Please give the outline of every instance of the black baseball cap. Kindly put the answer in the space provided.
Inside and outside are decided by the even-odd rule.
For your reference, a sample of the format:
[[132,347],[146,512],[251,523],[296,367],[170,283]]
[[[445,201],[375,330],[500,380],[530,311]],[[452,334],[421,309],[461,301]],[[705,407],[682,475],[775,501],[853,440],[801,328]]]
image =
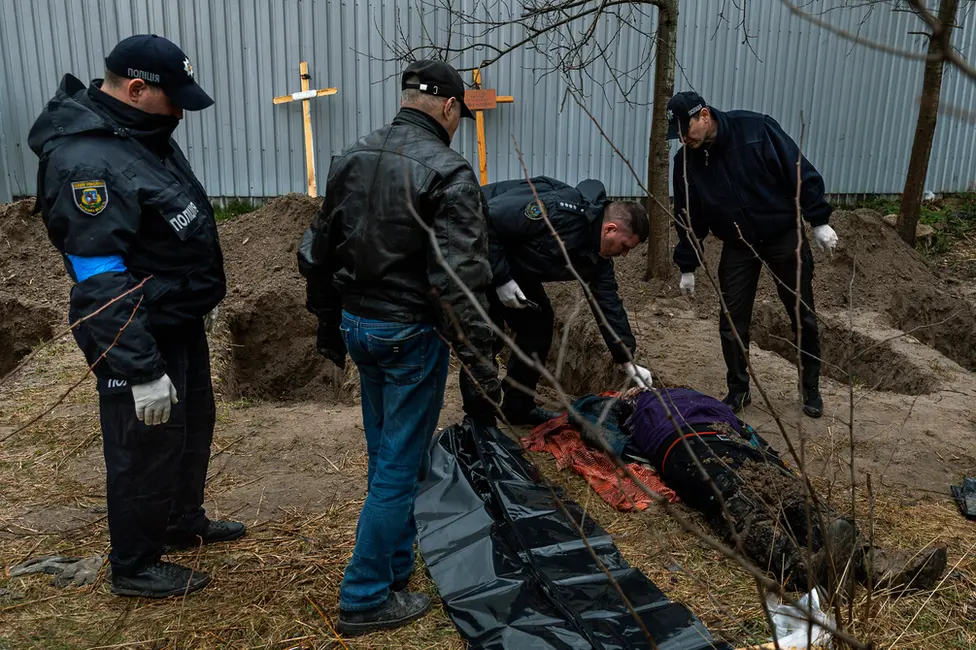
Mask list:
[[[401,78],[401,89],[416,89],[423,93],[447,98],[452,96],[459,101],[462,117],[474,119],[474,115],[468,108],[464,102],[465,87],[460,74],[451,66],[445,62],[436,60],[419,60],[410,64],[404,71]],[[411,75],[416,75],[419,82],[408,83],[407,78]]]
[[667,139],[677,139],[679,135],[679,125],[681,134],[687,134],[691,118],[698,114],[702,109],[707,107],[705,100],[697,93],[693,91],[684,91],[674,95],[668,103],[667,107],[668,125]]
[[141,34],[128,37],[117,44],[105,60],[106,69],[124,78],[139,78],[152,85],[158,86],[175,105],[185,110],[202,110],[214,104],[214,100],[195,81],[194,70],[187,55],[172,41],[154,34]]

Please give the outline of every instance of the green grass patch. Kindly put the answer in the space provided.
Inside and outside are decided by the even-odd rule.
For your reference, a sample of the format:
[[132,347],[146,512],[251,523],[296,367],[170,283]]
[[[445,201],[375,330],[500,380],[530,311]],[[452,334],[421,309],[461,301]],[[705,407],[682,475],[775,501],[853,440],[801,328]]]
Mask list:
[[[920,223],[931,226],[936,232],[933,245],[923,252],[939,256],[946,254],[958,241],[973,237],[976,233],[976,193],[966,193],[947,195],[932,201],[922,202],[919,219]],[[898,199],[884,198],[868,198],[854,204],[851,209],[865,208],[877,211],[885,215],[899,213],[900,203]]]
[[258,206],[246,201],[239,199],[232,199],[223,206],[214,205],[214,210],[215,218],[217,222],[227,221],[257,209]]

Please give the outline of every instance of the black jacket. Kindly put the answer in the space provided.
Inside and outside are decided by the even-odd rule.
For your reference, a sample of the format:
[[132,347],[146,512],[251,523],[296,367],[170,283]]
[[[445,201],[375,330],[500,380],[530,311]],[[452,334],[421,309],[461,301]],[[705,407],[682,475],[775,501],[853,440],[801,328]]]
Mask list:
[[71,289],[69,317],[73,322],[92,313],[146,280],[143,286],[76,327],[73,333],[89,364],[97,363],[93,372],[101,379],[115,379],[137,384],[156,379],[166,372],[155,342],[157,336],[178,336],[181,329],[198,321],[223,299],[226,289],[223,260],[211,203],[179,147],[165,132],[148,134],[120,125],[103,106],[93,100],[83,83],[69,73],[31,128],[28,144],[39,159],[37,202],[51,241],[64,258],[67,271],[76,283]]
[[[700,264],[691,244],[684,215],[690,211],[691,228],[701,242],[710,232],[727,245],[744,246],[743,239],[753,246],[776,240],[797,227],[796,207],[798,146],[772,117],[749,111],[711,111],[719,126],[716,139],[709,147],[696,150],[683,147],[675,154],[673,173],[675,225],[679,241],[674,252],[674,261],[683,272],[693,272]],[[801,180],[800,203],[802,217],[813,227],[826,224],[833,209],[824,197],[824,183],[820,174],[804,156],[800,164]],[[687,197],[685,183],[685,164],[687,168]]]
[[[599,255],[604,206],[608,203],[604,185],[596,180],[585,180],[575,187],[547,177],[536,177],[531,180],[553,226],[566,248],[573,266],[590,288],[597,304],[623,344],[635,355],[636,343],[619,294],[612,261]],[[527,180],[511,180],[486,185],[483,190],[488,201],[490,242],[489,246],[494,286],[498,287],[513,279],[518,282],[520,278],[545,282],[575,280],[557,241],[542,216]],[[600,330],[615,362],[622,363],[632,358],[614,339],[611,333],[600,324]]]
[[448,134],[436,121],[418,110],[403,108],[391,123],[364,137],[332,159],[322,206],[298,250],[299,269],[307,281],[307,307],[328,331],[338,335],[342,308],[360,316],[398,322],[427,322],[438,326],[446,337],[457,342],[458,325],[474,350],[463,344],[455,346],[459,358],[477,374],[476,378],[488,390],[498,389],[497,369],[492,361],[493,332],[439,261],[428,228],[433,231],[445,263],[487,310],[486,292],[491,284],[484,198],[471,166],[464,157],[450,148]]

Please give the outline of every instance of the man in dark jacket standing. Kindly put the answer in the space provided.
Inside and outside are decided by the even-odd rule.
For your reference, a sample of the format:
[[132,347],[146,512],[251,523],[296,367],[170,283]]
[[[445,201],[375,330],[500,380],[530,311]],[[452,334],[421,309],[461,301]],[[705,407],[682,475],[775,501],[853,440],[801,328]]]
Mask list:
[[448,373],[449,349],[441,337],[454,341],[456,352],[489,399],[470,399],[468,413],[477,425],[495,423],[491,402],[498,399],[497,369],[491,360],[492,332],[460,285],[464,285],[487,311],[486,291],[491,281],[483,194],[469,163],[449,146],[462,117],[473,117],[463,102],[465,90],[460,75],[445,62],[420,60],[407,67],[401,78],[401,110],[390,124],[374,131],[333,158],[323,204],[299,250],[299,267],[307,282],[307,307],[319,317],[318,351],[342,367],[348,352],[360,372],[363,418],[368,454],[368,494],[359,519],[355,547],[340,589],[339,629],[348,636],[399,626],[422,616],[432,604],[428,595],[405,591],[414,566],[414,547],[417,531],[413,513],[414,499],[429,467],[428,444],[438,421]]
[[[599,328],[613,359],[638,386],[651,386],[651,373],[633,362],[636,346],[627,315],[617,289],[612,258],[625,255],[648,238],[649,223],[646,211],[639,203],[624,201],[608,201],[604,185],[596,180],[585,180],[575,187],[548,177],[537,177],[529,180],[510,180],[486,185],[483,189],[488,202],[490,251],[493,290],[488,293],[492,319],[499,325],[506,322],[515,332],[515,343],[528,355],[546,363],[553,337],[554,313],[542,283],[576,280],[557,241],[542,215],[541,200],[549,220],[565,247],[573,266],[592,292],[596,305],[590,305],[595,316],[601,310],[612,330],[608,330],[597,315]],[[507,377],[522,388],[506,382],[502,412],[512,424],[536,425],[558,415],[535,404],[533,395],[541,373],[513,354],[509,361]],[[495,353],[501,350],[502,342],[498,338]],[[468,379],[462,374],[462,388]]]
[[160,561],[165,546],[176,548],[235,539],[246,532],[241,523],[208,520],[202,507],[215,416],[205,319],[225,296],[226,286],[221,249],[210,201],[172,135],[185,110],[202,110],[214,103],[196,82],[189,58],[172,41],[153,35],[136,35],[121,41],[105,59],[105,80],[95,79],[88,88],[68,74],[30,131],[29,144],[39,159],[37,203],[53,244],[61,253],[72,281],[69,316],[72,323],[89,316],[72,331],[96,377],[106,466],[113,594],[149,597],[177,596],[204,587],[210,577],[182,566]]
[[[839,239],[828,223],[832,208],[824,197],[824,179],[772,117],[743,110],[723,112],[707,105],[698,93],[684,92],[676,94],[668,104],[669,138],[679,138],[684,146],[675,154],[673,175],[675,227],[679,238],[673,257],[681,271],[680,290],[686,295],[694,294],[695,272],[700,263],[698,246],[710,232],[724,243],[718,273],[722,294],[732,322],[722,314],[720,329],[729,392],[724,401],[736,412],[751,402],[747,362],[735,337],[736,331],[748,350],[750,324],[760,271],[764,263],[775,276],[779,296],[788,311],[795,339],[799,327],[802,369],[803,410],[809,417],[821,417],[824,405],[819,391],[820,347],[813,293],[813,260],[806,233],[798,219],[797,194],[800,215],[812,228],[812,236],[821,249],[832,253]],[[796,320],[797,246],[800,250],[799,271],[800,318]]]

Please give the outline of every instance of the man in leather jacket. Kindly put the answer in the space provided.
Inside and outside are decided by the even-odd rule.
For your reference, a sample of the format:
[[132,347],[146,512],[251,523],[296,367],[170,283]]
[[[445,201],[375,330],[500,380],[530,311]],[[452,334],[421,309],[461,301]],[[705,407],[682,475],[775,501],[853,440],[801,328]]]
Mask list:
[[155,35],[135,35],[120,42],[105,59],[105,80],[95,79],[88,88],[69,73],[30,130],[29,144],[39,159],[37,207],[72,280],[69,313],[75,339],[96,376],[106,468],[113,594],[163,598],[194,591],[208,584],[208,575],[160,559],[165,547],[176,548],[235,539],[246,533],[242,523],[208,520],[202,506],[216,414],[204,320],[225,296],[226,284],[221,249],[210,199],[172,136],[185,110],[202,110],[214,102],[197,84],[189,58],[174,43]]
[[471,373],[483,399],[470,399],[468,413],[479,424],[494,424],[493,402],[498,400],[499,383],[492,355],[493,335],[471,298],[487,311],[486,292],[491,284],[484,196],[470,164],[449,146],[462,117],[473,117],[464,104],[464,85],[458,73],[444,62],[420,60],[407,67],[402,76],[401,109],[391,123],[367,135],[334,158],[330,168],[324,202],[298,250],[299,268],[307,283],[307,308],[319,317],[318,350],[342,368],[348,351],[361,376],[363,420],[368,452],[368,494],[359,519],[354,552],[341,585],[339,629],[348,636],[401,625],[425,615],[432,603],[426,594],[406,590],[414,565],[413,547],[417,532],[413,514],[414,499],[429,467],[428,443],[438,421],[448,373],[449,349],[443,339],[453,341],[456,354]]
[[[700,264],[698,249],[709,232],[724,243],[718,273],[721,290],[730,317],[720,316],[720,334],[727,371],[728,396],[724,400],[736,413],[751,402],[747,362],[736,338],[736,332],[748,351],[750,324],[760,270],[765,265],[775,277],[778,294],[791,320],[795,340],[799,329],[802,367],[803,410],[809,417],[821,417],[824,405],[819,391],[820,347],[813,292],[813,259],[805,230],[798,220],[798,213],[811,227],[814,240],[825,251],[832,252],[839,238],[828,222],[833,209],[824,197],[824,180],[786,132],[769,115],[739,110],[724,112],[711,107],[696,93],[688,91],[676,94],[668,104],[669,138],[679,138],[684,146],[675,154],[673,175],[675,225],[678,237],[673,259],[681,271],[680,289],[684,295],[694,295],[695,271]],[[799,277],[800,316],[796,318],[798,273]]]
[[[648,238],[649,223],[646,211],[636,202],[608,200],[604,184],[589,178],[575,187],[547,176],[491,183],[484,187],[489,213],[489,250],[492,267],[493,290],[488,295],[492,318],[496,324],[506,324],[515,331],[515,343],[524,353],[545,363],[550,351],[554,326],[554,312],[542,283],[576,280],[559,245],[563,244],[574,268],[592,292],[595,304],[590,306],[613,359],[639,387],[651,385],[651,372],[633,362],[636,344],[616,283],[612,258],[625,255]],[[512,425],[537,425],[558,414],[536,405],[533,397],[541,373],[513,353],[509,361],[502,412]],[[468,377],[461,375],[462,395],[471,394],[463,389]],[[502,349],[500,338],[496,343],[496,353]],[[611,328],[604,327],[600,311]],[[549,223],[559,236],[552,236]]]

